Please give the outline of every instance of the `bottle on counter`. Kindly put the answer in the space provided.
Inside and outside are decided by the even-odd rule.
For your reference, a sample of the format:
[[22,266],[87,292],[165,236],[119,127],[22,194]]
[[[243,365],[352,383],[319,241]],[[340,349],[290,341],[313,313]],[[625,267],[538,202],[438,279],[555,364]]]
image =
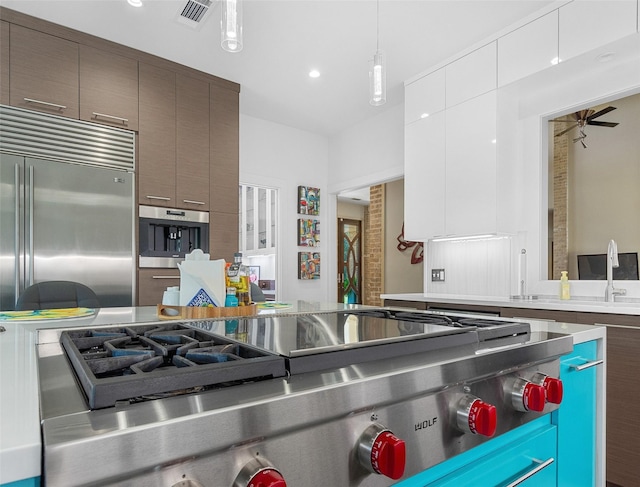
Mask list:
[[570,300],[570,283],[568,278],[567,271],[561,271],[560,286],[560,298],[563,300]]
[[227,287],[235,287],[239,306],[246,306],[251,304],[250,285],[250,281],[248,268],[242,263],[242,253],[238,252],[234,254],[234,262],[227,267]]
[[[227,287],[226,290],[225,307],[238,307],[238,300],[236,296],[236,289],[233,287]],[[231,320],[225,320],[225,336],[235,337],[237,332],[238,324],[238,319],[233,319]]]

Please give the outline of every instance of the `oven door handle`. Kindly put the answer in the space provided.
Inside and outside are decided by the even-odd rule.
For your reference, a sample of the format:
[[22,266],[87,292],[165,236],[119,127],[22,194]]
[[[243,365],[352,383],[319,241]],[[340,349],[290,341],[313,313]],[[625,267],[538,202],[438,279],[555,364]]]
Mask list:
[[506,487],[514,487],[522,483],[532,477],[545,468],[554,463],[555,459],[552,457],[545,461],[543,461],[533,458],[532,461],[535,467],[517,479],[513,482],[507,485]]

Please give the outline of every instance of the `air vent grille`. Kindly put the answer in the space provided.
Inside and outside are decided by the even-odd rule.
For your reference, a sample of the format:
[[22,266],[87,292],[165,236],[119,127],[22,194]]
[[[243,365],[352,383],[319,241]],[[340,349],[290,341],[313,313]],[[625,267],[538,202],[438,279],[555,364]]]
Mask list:
[[0,104],[0,151],[28,156],[81,164],[133,171],[135,167],[135,133],[127,130],[113,128],[92,123],[6,106]]
[[211,4],[211,0],[188,0],[184,6],[180,11],[178,18],[181,22],[194,27],[198,25],[203,19],[207,13]]

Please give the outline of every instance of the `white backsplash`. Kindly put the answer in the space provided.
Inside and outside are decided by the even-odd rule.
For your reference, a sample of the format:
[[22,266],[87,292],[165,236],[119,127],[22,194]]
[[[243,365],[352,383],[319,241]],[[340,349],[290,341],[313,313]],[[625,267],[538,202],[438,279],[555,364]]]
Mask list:
[[[517,265],[515,253],[513,248],[515,239],[508,236],[477,239],[444,241],[431,241],[427,242],[425,273],[425,288],[429,294],[443,294],[506,297],[513,294],[512,281]],[[431,269],[445,269],[445,282],[431,282]]]

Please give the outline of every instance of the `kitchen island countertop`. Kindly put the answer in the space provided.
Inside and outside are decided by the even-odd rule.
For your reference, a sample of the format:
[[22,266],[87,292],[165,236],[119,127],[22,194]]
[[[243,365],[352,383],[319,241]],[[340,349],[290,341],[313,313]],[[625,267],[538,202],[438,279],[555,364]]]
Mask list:
[[[41,335],[40,331],[48,329],[65,329],[101,325],[150,323],[159,322],[155,307],[100,308],[94,316],[64,320],[0,322],[6,331],[0,332],[0,485],[41,476],[41,440],[39,406],[39,393],[36,346]],[[546,331],[573,335],[575,344],[605,337],[605,327],[529,320],[534,331]],[[366,308],[366,306],[298,301],[283,309],[260,310],[260,314],[286,314],[310,312],[327,312]]]

